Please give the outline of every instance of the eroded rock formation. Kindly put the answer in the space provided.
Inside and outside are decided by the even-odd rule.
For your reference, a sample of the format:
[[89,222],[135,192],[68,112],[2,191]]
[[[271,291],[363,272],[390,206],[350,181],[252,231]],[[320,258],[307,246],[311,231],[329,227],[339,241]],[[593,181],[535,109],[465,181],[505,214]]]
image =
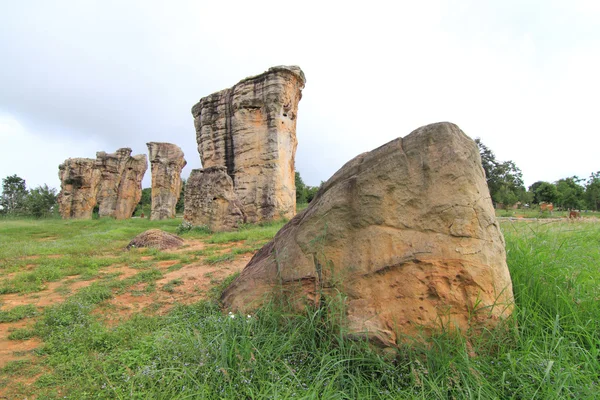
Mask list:
[[145,154],[140,154],[129,158],[126,163],[117,194],[117,202],[114,217],[117,219],[125,219],[130,218],[133,214],[137,205],[141,199],[142,191],[142,181],[145,173],[148,167],[148,162]]
[[59,165],[59,178],[61,182],[61,191],[58,197],[59,210],[63,218],[91,219],[94,208],[97,202],[97,196],[100,180],[100,172],[95,166],[95,160],[88,158],[69,158],[63,163]]
[[74,218],[88,219],[92,217],[94,207],[98,205],[100,217],[112,217],[118,219],[130,218],[141,197],[141,182],[147,168],[147,160],[145,155],[138,155],[131,157],[131,148],[122,148],[113,153],[97,152],[97,159],[76,158],[67,160],[59,166],[59,177],[61,181],[61,191],[59,195],[59,208],[63,219]]
[[127,247],[128,250],[135,248],[155,248],[160,250],[164,250],[178,248],[184,244],[184,240],[179,236],[157,229],[152,229],[141,233],[131,240]]
[[249,222],[293,217],[295,213],[295,180],[294,161],[297,144],[296,133],[296,121],[301,92],[305,84],[305,77],[300,68],[295,66],[272,67],[265,73],[244,79],[232,87],[203,98],[192,109],[197,136],[198,149],[204,168],[219,166],[225,167],[233,182],[234,190],[240,201]]
[[181,176],[181,172],[186,164],[183,151],[177,145],[169,143],[151,142],[147,143],[152,176],[152,204],[150,220],[155,220],[175,218],[176,210],[176,205],[180,196],[182,183]]
[[272,241],[260,250],[221,297],[225,305],[240,311],[250,311],[277,292],[298,308],[307,302],[319,302],[322,297],[334,297],[339,291],[346,296],[347,330],[350,335],[365,335],[384,346],[401,342],[403,335],[427,334],[443,325],[450,328],[464,329],[492,325],[512,312],[513,292],[505,255],[504,242],[493,208],[476,144],[454,124],[438,123],[419,128],[404,138],[400,138],[351,160],[327,181],[307,208],[282,228]]
[[193,169],[186,184],[185,193],[185,202],[184,219],[196,226],[206,225],[214,231],[221,231],[232,230],[236,228],[247,220],[241,203],[235,193],[232,179],[227,173],[226,167],[215,166],[203,169]]

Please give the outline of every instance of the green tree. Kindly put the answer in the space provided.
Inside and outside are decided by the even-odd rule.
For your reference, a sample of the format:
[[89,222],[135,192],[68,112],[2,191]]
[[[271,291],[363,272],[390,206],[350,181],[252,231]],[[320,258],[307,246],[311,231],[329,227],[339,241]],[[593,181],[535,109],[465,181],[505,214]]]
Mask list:
[[583,186],[580,185],[581,179],[576,176],[560,179],[556,184],[556,188],[558,193],[557,200],[558,205],[563,208],[574,209],[579,209],[583,208],[585,204],[584,197],[585,190]]
[[300,174],[297,170],[295,173],[296,201],[297,204],[302,204],[307,203],[307,188],[302,179]]
[[0,198],[0,205],[2,208],[2,212],[8,214],[23,214],[26,210],[26,197],[28,193],[26,188],[26,184],[25,180],[19,177],[16,175],[8,176],[2,180],[2,195]]
[[183,178],[182,182],[179,199],[176,205],[176,213],[182,213],[184,212],[185,198],[185,192],[186,180],[184,179]]
[[587,205],[586,209],[587,207],[595,211],[600,210],[600,171],[592,173],[586,184],[585,191],[585,198]]
[[151,188],[143,188],[142,191],[141,197],[139,202],[136,206],[134,213],[137,216],[142,215],[140,214],[146,212],[150,213],[151,199]]
[[51,216],[56,209],[57,203],[57,196],[56,189],[47,187],[49,186],[45,184],[44,185],[30,190],[26,198],[26,204],[27,214],[31,215],[37,218],[39,218]]
[[525,188],[523,184],[522,173],[513,161],[506,161],[502,162],[497,160],[493,152],[488,147],[484,145],[480,138],[475,139],[479,149],[483,167],[486,175],[486,179],[492,200],[496,203],[501,203],[507,206],[511,206],[525,196],[524,192],[526,192]]
[[541,202],[536,195],[536,190],[545,182],[541,181],[537,181],[535,182],[529,186],[528,191],[532,195],[532,199],[531,202],[535,204],[539,204]]
[[[544,202],[549,203],[556,203],[558,198],[558,192],[556,187],[554,184],[547,182],[541,182],[534,190],[534,202],[537,204]],[[530,187],[530,191],[533,186]]]
[[318,192],[318,191],[320,188],[320,186],[307,186],[306,191],[306,198],[308,203],[310,203],[314,198]]

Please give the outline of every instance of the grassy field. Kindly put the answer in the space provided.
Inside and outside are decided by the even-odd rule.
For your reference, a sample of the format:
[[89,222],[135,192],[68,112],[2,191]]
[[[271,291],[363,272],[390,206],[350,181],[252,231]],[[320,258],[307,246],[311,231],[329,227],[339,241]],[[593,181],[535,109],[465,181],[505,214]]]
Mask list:
[[[500,209],[496,209],[496,215],[500,217],[529,218],[540,218],[544,219],[557,218],[568,218],[570,211],[543,211],[543,212],[538,209],[510,209],[506,210]],[[585,210],[580,212],[580,217],[584,219],[593,218],[600,218],[600,212],[594,211]]]
[[505,222],[502,226],[507,243],[508,261],[514,285],[516,306],[514,317],[498,330],[467,338],[442,333],[426,343],[400,347],[396,353],[379,354],[365,343],[344,339],[339,328],[343,314],[335,307],[326,307],[295,317],[268,307],[252,315],[233,315],[221,310],[216,301],[220,292],[251,257],[282,225],[246,226],[237,232],[213,234],[200,229],[183,233],[187,246],[177,251],[123,250],[130,238],[147,229],[158,228],[175,233],[181,220],[162,222],[134,219],[125,221],[100,220],[86,221],[0,221],[0,397],[19,398],[193,399],[318,398],[521,399],[598,398],[600,380],[600,289],[598,285],[600,258],[600,224],[556,222]]

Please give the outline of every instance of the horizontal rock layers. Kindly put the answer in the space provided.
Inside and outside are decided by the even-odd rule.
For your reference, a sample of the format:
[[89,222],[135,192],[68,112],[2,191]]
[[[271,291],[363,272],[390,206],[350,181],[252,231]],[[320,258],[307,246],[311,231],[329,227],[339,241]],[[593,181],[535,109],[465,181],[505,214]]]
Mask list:
[[150,220],[157,220],[175,218],[176,206],[180,196],[182,183],[181,176],[181,170],[187,165],[182,149],[175,144],[167,143],[151,142],[147,143],[152,176],[151,213]]
[[294,306],[300,307],[307,302],[318,303],[324,297],[334,298],[339,292],[346,296],[346,328],[349,335],[365,335],[384,346],[401,342],[404,335],[427,334],[441,327],[464,329],[493,325],[512,312],[513,293],[504,247],[504,240],[495,216],[476,144],[454,124],[440,123],[426,126],[370,152],[362,154],[347,163],[324,184],[307,209],[296,216],[278,232],[274,239],[257,253],[239,276],[223,293],[222,300],[226,306],[245,312],[257,307],[277,293]]
[[145,155],[131,156],[131,148],[122,148],[113,153],[97,152],[96,159],[76,158],[67,160],[59,166],[59,177],[61,181],[61,191],[58,199],[61,216],[66,219],[71,218],[91,219],[94,207],[98,205],[100,217],[112,217],[118,219],[130,218],[141,197],[141,182],[147,168],[147,159]]
[[297,144],[296,125],[298,106],[305,83],[305,76],[299,67],[272,67],[265,73],[242,80],[231,88],[223,90],[201,99],[192,109],[196,131],[198,147],[203,167],[225,167],[227,173],[232,179],[234,190],[241,203],[248,222],[254,222],[293,217],[295,213],[295,186],[294,161]]

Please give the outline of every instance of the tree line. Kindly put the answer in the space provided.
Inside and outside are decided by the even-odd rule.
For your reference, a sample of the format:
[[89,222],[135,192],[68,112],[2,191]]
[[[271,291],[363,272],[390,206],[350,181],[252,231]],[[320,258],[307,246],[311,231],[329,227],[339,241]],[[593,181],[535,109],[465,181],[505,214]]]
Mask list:
[[28,190],[26,186],[26,181],[15,174],[7,177],[2,180],[2,194],[0,197],[0,214],[15,216],[32,216],[38,218],[48,217],[59,211],[56,209],[57,199],[57,192],[55,188],[50,188],[45,184]]
[[[534,206],[544,202],[552,203],[556,208],[599,211],[600,207],[600,171],[594,172],[586,179],[575,176],[564,178],[554,182],[538,181],[525,189],[521,171],[513,161],[497,161],[495,154],[477,137],[476,142],[480,152],[483,167],[493,203],[497,208],[506,208],[516,206]],[[0,215],[17,217],[24,216],[39,218],[58,216],[57,190],[45,184],[28,190],[25,180],[15,174],[2,179],[2,193],[0,197]],[[321,186],[310,186],[305,184],[299,172],[295,171],[296,199],[298,204],[311,203]],[[151,188],[143,188],[141,199],[134,214],[139,215],[143,212],[149,216],[151,201]],[[176,212],[183,213],[184,203],[185,180],[183,180],[180,198],[176,207]]]
[[526,189],[523,182],[521,171],[513,161],[498,161],[493,152],[478,138],[474,140],[478,145],[491,197],[496,207],[502,208],[511,207],[515,205],[525,206],[538,205],[542,203],[551,203],[558,208],[576,210],[591,210],[598,211],[600,207],[600,171],[591,173],[590,177],[586,179],[573,176],[560,179],[554,182],[538,181],[534,183]]

